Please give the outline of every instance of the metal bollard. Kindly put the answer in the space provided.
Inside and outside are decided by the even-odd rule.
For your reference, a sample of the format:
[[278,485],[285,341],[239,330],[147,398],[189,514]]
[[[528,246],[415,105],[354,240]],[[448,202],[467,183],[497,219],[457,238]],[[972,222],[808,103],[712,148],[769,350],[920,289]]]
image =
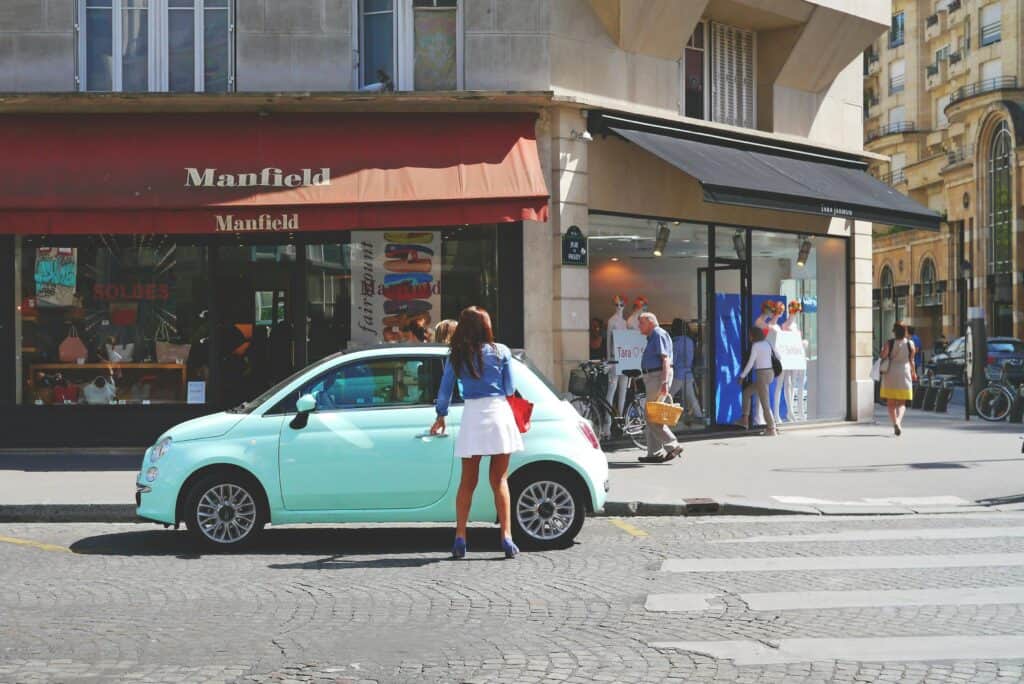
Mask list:
[[1009,422],[1016,423],[1024,422],[1024,385],[1020,385],[1015,393],[1014,401],[1011,407],[1010,413],[1008,418]]
[[925,392],[925,388],[931,381],[930,377],[921,377],[913,386],[913,393],[911,405],[911,408],[916,409],[921,409],[923,404]]
[[941,380],[941,386],[938,391],[934,411],[946,414],[953,390],[953,381],[950,379]]
[[926,411],[934,411],[935,409],[937,396],[941,382],[933,378],[928,384],[924,393],[924,397],[922,405],[922,409]]

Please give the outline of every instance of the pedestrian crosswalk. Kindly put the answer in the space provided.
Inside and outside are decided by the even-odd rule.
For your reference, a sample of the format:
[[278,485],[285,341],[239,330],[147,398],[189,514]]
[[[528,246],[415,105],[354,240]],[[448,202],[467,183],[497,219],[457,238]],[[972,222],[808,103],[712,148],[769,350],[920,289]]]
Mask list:
[[[713,614],[722,619],[735,618],[738,629],[722,629],[724,639],[650,639],[650,647],[732,661],[738,667],[829,661],[889,662],[1024,661],[1024,624],[1017,617],[1024,614],[1024,527],[993,518],[975,518],[967,525],[960,516],[920,525],[868,526],[861,521],[830,524],[831,531],[750,536],[709,541],[704,554],[662,560],[658,571],[659,586],[678,584],[680,591],[647,594],[644,608],[649,613],[663,616]],[[847,631],[843,623],[852,611],[873,611],[874,631]],[[961,540],[972,540],[981,553],[956,551]],[[1008,618],[995,625],[972,616],[998,614]],[[915,544],[896,556],[889,552],[902,541]],[[905,616],[917,614],[942,618],[911,621]],[[886,621],[901,610],[908,611],[901,619]],[[758,632],[753,626],[773,625],[779,627]],[[958,610],[969,618],[957,623]],[[706,553],[717,549],[722,552],[717,558]],[[743,550],[742,557],[724,553]],[[984,580],[971,581],[983,572]]]

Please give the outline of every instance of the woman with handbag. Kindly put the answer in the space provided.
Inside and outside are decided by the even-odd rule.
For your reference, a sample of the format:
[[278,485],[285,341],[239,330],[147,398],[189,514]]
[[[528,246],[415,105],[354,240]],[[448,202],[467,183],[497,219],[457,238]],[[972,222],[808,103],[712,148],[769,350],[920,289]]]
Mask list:
[[880,372],[881,382],[880,397],[886,400],[888,412],[896,436],[902,435],[902,421],[906,408],[906,402],[912,399],[913,391],[913,383],[918,378],[913,362],[916,351],[914,344],[908,339],[906,327],[901,323],[896,323],[892,328],[893,336],[883,347],[881,351]]
[[443,433],[455,382],[459,380],[464,403],[461,422],[455,445],[455,456],[462,460],[461,479],[456,500],[456,534],[452,555],[456,559],[465,557],[467,551],[466,530],[473,494],[478,480],[480,461],[483,456],[490,456],[490,480],[501,532],[501,545],[507,558],[514,558],[520,552],[511,536],[510,494],[507,480],[510,454],[524,449],[521,432],[509,400],[516,394],[511,374],[511,352],[506,346],[495,343],[490,315],[481,307],[468,307],[461,312],[457,326],[450,343],[450,358],[444,369],[436,404],[437,418],[429,432],[434,435]]
[[[775,367],[777,360],[770,344],[765,338],[765,334],[762,328],[756,325],[749,329],[749,337],[752,344],[746,366],[736,380],[743,386],[742,399],[743,416],[739,425],[745,428],[749,428],[750,406],[751,397],[756,393],[766,422],[766,435],[773,436],[778,435],[769,399],[769,387],[775,376]],[[745,382],[752,371],[756,371],[756,377],[749,383]]]

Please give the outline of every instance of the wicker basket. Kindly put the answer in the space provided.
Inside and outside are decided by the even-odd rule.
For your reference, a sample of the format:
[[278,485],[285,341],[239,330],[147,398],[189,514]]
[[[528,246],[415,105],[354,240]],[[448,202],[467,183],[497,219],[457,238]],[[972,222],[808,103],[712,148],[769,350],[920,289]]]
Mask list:
[[646,404],[647,419],[649,423],[674,427],[678,422],[683,412],[682,406],[670,403],[650,401]]

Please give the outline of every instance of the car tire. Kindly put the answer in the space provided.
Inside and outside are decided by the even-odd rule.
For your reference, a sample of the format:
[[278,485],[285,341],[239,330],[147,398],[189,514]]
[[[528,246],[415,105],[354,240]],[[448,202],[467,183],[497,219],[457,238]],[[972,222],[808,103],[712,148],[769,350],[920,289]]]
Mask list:
[[510,486],[511,502],[511,523],[514,539],[521,547],[538,550],[546,550],[566,548],[572,545],[582,526],[586,515],[586,504],[580,481],[560,468],[545,467],[529,469],[513,476]]
[[191,487],[186,497],[183,515],[186,526],[194,541],[207,550],[230,551],[248,547],[260,534],[268,518],[261,487],[255,479],[235,473],[210,473],[198,479]]

